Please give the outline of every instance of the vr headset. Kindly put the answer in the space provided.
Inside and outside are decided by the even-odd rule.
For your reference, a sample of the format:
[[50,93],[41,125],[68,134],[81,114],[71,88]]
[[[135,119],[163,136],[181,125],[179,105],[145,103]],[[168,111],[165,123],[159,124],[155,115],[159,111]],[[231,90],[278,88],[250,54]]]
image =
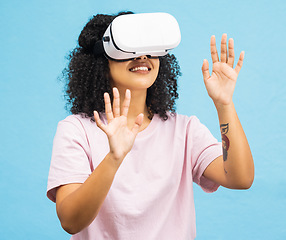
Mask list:
[[178,23],[172,15],[165,13],[143,13],[139,14],[133,14],[121,15],[115,18],[108,27],[103,36],[102,40],[95,43],[94,48],[94,55],[105,54],[107,58],[117,61],[128,61],[144,55],[151,58],[163,56],[169,53],[169,51],[173,49],[179,45],[181,39],[181,35]]

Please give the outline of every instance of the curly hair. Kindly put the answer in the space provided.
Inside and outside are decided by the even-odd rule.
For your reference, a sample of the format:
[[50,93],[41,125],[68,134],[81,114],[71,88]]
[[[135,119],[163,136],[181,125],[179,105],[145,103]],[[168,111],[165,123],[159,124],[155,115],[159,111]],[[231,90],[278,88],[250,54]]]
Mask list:
[[[127,14],[131,14],[134,12],[121,12],[116,15],[109,15],[99,14],[92,17],[83,29],[78,39],[78,45],[75,49],[71,51],[68,57],[69,63],[67,67],[63,70],[63,78],[67,80],[66,87],[66,93],[67,103],[66,108],[70,110],[72,114],[80,114],[85,117],[92,117],[94,109],[100,113],[105,111],[105,107],[103,95],[108,92],[112,99],[112,91],[109,76],[109,66],[107,58],[103,55],[94,56],[93,49],[95,43],[102,38],[105,31],[114,18],[120,15]],[[175,102],[178,97],[177,88],[177,79],[181,74],[179,65],[175,56],[168,54],[160,58],[160,63],[159,72],[156,80],[152,86],[147,89],[147,94],[146,103],[150,119],[154,114],[158,114],[163,121],[168,119],[167,111],[175,113]]]

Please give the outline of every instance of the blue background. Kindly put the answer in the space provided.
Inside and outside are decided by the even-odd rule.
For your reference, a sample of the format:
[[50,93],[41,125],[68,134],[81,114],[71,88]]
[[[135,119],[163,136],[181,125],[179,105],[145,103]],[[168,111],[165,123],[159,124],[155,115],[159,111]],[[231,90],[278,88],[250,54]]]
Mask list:
[[252,149],[256,167],[256,176],[252,189],[245,191],[239,191],[220,188],[216,193],[207,194],[195,186],[195,198],[197,217],[197,239],[286,239],[286,166],[285,151],[286,135],[285,118],[286,102],[285,71],[286,5],[284,0],[222,1],[161,0],[129,1],[125,0],[117,1],[66,0],[34,1],[1,0],[0,7],[0,113],[1,138],[0,147],[0,239],[69,239],[69,235],[62,230],[56,215],[55,205],[46,198],[46,186],[53,140],[58,122],[69,114],[64,108],[63,83],[57,80],[66,64],[65,55],[76,46],[78,34],[91,16],[98,13],[116,13],[121,10],[131,10],[137,12],[168,12],[175,16],[180,24],[182,35],[181,45],[173,52],[178,57],[183,74],[179,81],[180,98],[177,103],[177,111],[182,114],[197,115],[216,137],[220,138],[217,115],[212,102],[208,96],[203,83],[201,67],[204,58],[210,59],[209,43],[211,35],[216,35],[219,41],[223,32],[234,38],[237,57],[240,51],[245,50],[245,62],[238,79],[234,97],[236,108]]

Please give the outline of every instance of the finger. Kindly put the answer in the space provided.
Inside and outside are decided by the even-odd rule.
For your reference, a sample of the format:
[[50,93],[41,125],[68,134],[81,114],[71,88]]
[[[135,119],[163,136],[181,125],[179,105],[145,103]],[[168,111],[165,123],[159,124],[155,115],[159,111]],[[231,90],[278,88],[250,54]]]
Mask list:
[[204,59],[202,67],[202,72],[204,80],[205,82],[208,78],[209,80],[210,75],[209,70],[209,64],[207,60],[205,59]]
[[228,49],[228,51],[229,55],[227,63],[229,66],[233,68],[235,55],[234,52],[234,41],[231,37],[229,40]]
[[215,37],[214,35],[212,36],[211,37],[210,47],[211,51],[211,56],[213,63],[214,63],[219,61],[216,45]]
[[94,111],[94,118],[96,123],[99,128],[105,132],[106,126],[101,120],[97,111]]
[[240,54],[239,59],[235,68],[235,70],[237,73],[237,75],[240,71],[243,64],[244,56],[245,52],[243,50]]
[[134,135],[137,135],[141,126],[143,122],[143,120],[144,114],[142,113],[138,115],[135,121],[135,123],[131,131],[132,131]]
[[113,88],[113,113],[114,117],[119,117],[120,115],[120,97],[119,92],[117,88]]
[[129,89],[127,89],[125,95],[125,97],[122,108],[122,115],[127,117],[128,112],[130,104],[131,98],[131,93]]
[[105,111],[108,123],[114,118],[113,115],[111,105],[110,97],[108,93],[104,93],[105,109]]
[[220,56],[221,62],[226,63],[227,61],[227,34],[223,34],[222,36],[221,43],[221,58]]

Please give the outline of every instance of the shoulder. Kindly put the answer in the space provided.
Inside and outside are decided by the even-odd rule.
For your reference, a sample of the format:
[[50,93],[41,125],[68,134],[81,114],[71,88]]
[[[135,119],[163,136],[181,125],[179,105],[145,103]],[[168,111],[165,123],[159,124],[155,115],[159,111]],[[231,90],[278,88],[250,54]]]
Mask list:
[[183,138],[188,135],[192,135],[203,126],[200,122],[198,118],[195,116],[189,116],[181,114],[175,113],[167,113],[168,119],[165,121],[161,119],[157,116],[154,118],[156,122],[157,125],[156,132],[164,134],[169,134],[173,136],[175,133],[175,135],[179,135]]
[[84,117],[83,115],[79,114],[73,114],[68,116],[64,119],[59,122],[60,123],[72,123],[76,125],[81,124],[91,124],[92,122],[91,118],[89,117]]
[[194,138],[195,139],[199,139],[203,136],[207,136],[211,137],[212,135],[207,127],[202,123],[201,122],[198,117],[194,115],[190,116],[185,115],[176,113],[168,115],[168,119],[165,124],[165,129],[174,129],[175,132],[178,133],[182,134],[188,137]]
[[167,113],[168,119],[166,122],[168,124],[176,124],[184,126],[192,125],[196,125],[201,123],[200,122],[199,119],[195,116],[193,115],[189,116],[181,114],[175,113],[169,113],[171,112]]
[[94,121],[92,121],[90,117],[85,117],[79,114],[75,114],[77,115],[70,115],[66,117],[66,118],[62,120],[58,123],[58,127],[60,126],[72,128],[77,128],[81,130],[86,128],[87,127],[91,126],[96,125]]
[[80,136],[83,138],[87,137],[88,134],[98,128],[95,122],[92,121],[90,117],[87,118],[83,116],[79,115],[69,115],[64,119],[58,122],[56,134],[56,136],[66,136],[73,137]]

